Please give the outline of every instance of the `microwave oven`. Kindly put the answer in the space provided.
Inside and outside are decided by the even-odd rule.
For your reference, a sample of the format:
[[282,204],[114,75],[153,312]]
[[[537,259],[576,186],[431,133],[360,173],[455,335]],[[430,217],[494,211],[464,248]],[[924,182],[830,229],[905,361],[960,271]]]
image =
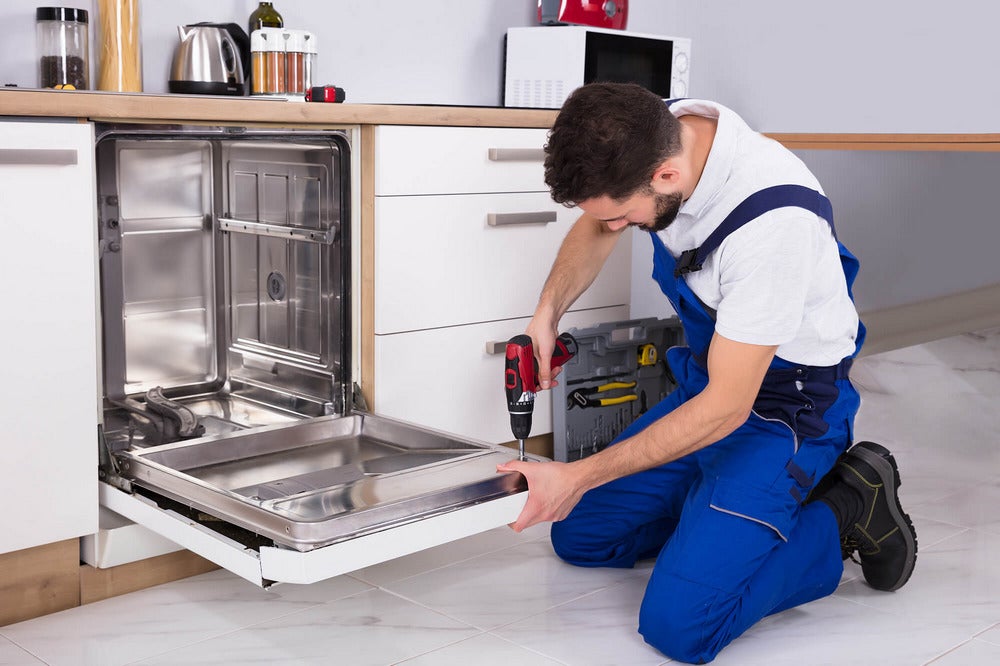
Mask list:
[[688,94],[691,43],[690,39],[584,26],[533,26],[509,28],[506,37],[503,105],[507,107],[559,108],[571,92],[581,85],[597,81],[639,84],[663,98],[683,97]]

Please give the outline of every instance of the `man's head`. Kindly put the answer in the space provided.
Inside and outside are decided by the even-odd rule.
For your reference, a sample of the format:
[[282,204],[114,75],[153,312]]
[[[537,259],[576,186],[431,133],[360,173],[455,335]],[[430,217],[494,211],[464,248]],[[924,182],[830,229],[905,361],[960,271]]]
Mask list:
[[[653,188],[654,180],[665,161],[681,152],[681,125],[658,96],[639,86],[631,84],[597,83],[577,88],[565,102],[553,126],[546,146],[545,179],[555,201],[570,206],[579,204],[587,212],[610,223],[614,220],[625,220],[620,226],[641,219],[645,228],[665,228],[677,213],[682,200],[680,193],[668,186]],[[633,204],[649,210],[636,211],[636,220],[625,214],[634,208]],[[590,211],[593,203],[600,210]]]

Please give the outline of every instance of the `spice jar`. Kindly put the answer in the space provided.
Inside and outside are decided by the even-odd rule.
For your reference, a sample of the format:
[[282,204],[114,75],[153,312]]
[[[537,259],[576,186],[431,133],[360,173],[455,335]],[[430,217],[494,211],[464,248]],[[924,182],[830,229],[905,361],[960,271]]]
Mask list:
[[286,91],[286,73],[285,40],[283,31],[279,28],[261,28],[251,33],[251,95],[283,95]]
[[44,88],[75,89],[84,90],[89,88],[89,62],[88,11],[81,9],[62,7],[38,7],[36,11],[36,29],[37,51],[39,59],[39,87]]
[[287,30],[284,32],[286,55],[286,92],[293,98],[304,100],[306,88],[305,78],[306,32],[299,30]]
[[309,91],[313,85],[313,72],[315,61],[317,57],[317,43],[315,35],[310,32],[305,32],[304,37],[305,46],[304,51],[303,78],[303,91]]

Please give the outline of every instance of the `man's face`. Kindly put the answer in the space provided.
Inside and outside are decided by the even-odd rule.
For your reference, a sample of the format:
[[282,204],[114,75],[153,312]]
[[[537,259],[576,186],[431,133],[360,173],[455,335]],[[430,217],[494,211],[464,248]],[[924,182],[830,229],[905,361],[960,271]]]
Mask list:
[[675,219],[683,202],[683,198],[680,192],[658,193],[650,188],[622,200],[616,200],[606,196],[594,198],[579,203],[578,207],[586,213],[606,223],[612,231],[628,226],[635,226],[649,232],[657,232],[666,229]]

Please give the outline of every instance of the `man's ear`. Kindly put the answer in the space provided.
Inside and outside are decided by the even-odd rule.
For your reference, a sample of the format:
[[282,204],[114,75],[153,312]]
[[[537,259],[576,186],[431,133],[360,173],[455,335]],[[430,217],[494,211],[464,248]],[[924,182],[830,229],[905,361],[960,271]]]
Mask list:
[[669,158],[660,164],[654,172],[652,176],[650,185],[656,192],[674,191],[680,183],[680,175],[679,162],[674,158]]

